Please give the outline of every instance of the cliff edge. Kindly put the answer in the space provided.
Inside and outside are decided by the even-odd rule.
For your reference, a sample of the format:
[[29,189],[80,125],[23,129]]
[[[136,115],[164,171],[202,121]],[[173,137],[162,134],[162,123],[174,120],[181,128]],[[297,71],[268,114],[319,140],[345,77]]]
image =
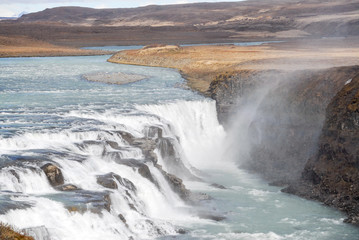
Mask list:
[[333,206],[347,213],[349,217],[345,221],[350,223],[359,224],[359,151],[358,147],[359,139],[359,74],[352,79],[347,81],[347,83],[336,95],[327,107],[325,123],[320,136],[318,149],[315,155],[308,160],[302,173],[302,177],[300,182],[292,185],[282,191],[301,196],[307,198],[321,201],[330,206]]

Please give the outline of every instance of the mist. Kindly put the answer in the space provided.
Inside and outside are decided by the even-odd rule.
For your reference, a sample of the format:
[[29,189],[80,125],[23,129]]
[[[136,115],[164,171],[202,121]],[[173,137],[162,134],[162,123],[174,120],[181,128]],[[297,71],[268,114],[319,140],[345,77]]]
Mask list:
[[325,118],[325,109],[331,99],[353,74],[349,69],[331,68],[324,70],[319,69],[284,71],[279,70],[271,71],[254,72],[249,75],[238,74],[231,76],[232,86],[237,91],[237,95],[230,110],[229,119],[226,124],[228,133],[227,144],[227,155],[236,162],[237,166],[258,174],[266,180],[273,184],[282,186],[299,179],[307,160],[317,151],[318,140]]

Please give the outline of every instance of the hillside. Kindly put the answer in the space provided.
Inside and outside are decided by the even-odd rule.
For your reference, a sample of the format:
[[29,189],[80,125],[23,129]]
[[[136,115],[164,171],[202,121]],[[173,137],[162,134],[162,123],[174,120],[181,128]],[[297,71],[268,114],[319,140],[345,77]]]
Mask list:
[[24,15],[16,21],[0,21],[0,35],[24,35],[54,43],[82,46],[87,45],[125,45],[159,43],[167,43],[224,42],[286,39],[309,37],[359,36],[359,0],[331,0],[319,1],[299,0],[295,1],[283,0],[269,1],[253,0],[239,2],[183,4],[158,6],[154,5],[136,8],[96,9],[77,7],[61,7],[49,9],[39,12]]

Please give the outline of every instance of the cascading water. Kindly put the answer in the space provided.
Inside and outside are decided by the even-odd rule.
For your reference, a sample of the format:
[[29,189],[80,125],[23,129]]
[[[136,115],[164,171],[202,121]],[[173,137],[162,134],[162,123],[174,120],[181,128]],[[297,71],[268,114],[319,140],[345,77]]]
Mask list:
[[[325,239],[332,235],[336,239],[353,239],[359,231],[340,222],[342,215],[317,204],[280,193],[278,188],[268,186],[257,178],[235,167],[231,150],[225,145],[227,134],[217,120],[215,102],[176,86],[184,81],[177,72],[169,69],[119,65],[106,63],[106,57],[85,57],[0,59],[0,222],[9,223],[40,240],[121,239]],[[111,85],[86,81],[80,76],[95,72],[117,72],[134,73],[146,76],[146,80],[125,85]],[[237,142],[242,148],[245,142]],[[311,220],[317,223],[314,228]]]

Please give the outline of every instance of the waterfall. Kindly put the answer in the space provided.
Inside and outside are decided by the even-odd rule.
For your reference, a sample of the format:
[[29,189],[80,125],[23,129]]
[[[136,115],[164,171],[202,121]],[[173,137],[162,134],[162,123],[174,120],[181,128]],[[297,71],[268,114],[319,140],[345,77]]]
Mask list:
[[218,122],[215,102],[211,100],[204,100],[206,101],[188,102],[184,101],[180,102],[158,105],[145,105],[137,106],[138,109],[148,112],[160,117],[174,129],[165,129],[165,134],[171,137],[177,137],[181,146],[181,158],[188,168],[194,167],[200,169],[218,168],[219,164],[223,164],[223,144],[226,134],[223,128]]
[[[201,174],[201,170],[219,167],[218,162],[225,161],[221,159],[225,132],[217,120],[215,102],[210,100],[200,101],[179,101],[154,105],[136,105],[134,110],[123,112],[110,109],[103,112],[81,110],[73,110],[60,116],[64,119],[76,119],[71,126],[63,129],[44,129],[15,134],[9,137],[0,137],[1,166],[0,175],[0,191],[13,206],[0,215],[0,221],[11,224],[40,240],[94,239],[152,239],[162,235],[176,235],[180,230],[179,226],[201,221],[186,198],[188,191],[182,186],[178,177],[198,180]],[[43,170],[49,165],[51,170]]]

